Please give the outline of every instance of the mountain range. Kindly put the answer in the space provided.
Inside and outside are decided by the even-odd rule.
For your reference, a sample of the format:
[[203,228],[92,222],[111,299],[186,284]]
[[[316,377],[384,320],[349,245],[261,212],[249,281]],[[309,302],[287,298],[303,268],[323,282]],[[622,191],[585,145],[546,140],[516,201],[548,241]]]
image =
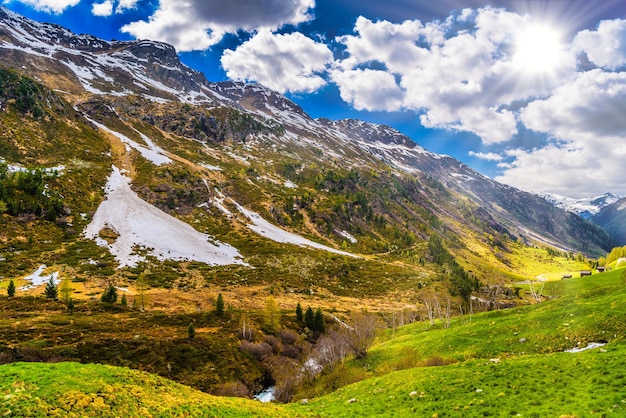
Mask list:
[[[414,281],[425,274],[422,268],[430,235],[439,235],[466,270],[480,272],[489,281],[502,274],[518,275],[508,256],[516,246],[545,246],[595,257],[609,251],[616,242],[600,227],[535,195],[496,182],[449,156],[432,153],[391,127],[354,120],[313,119],[295,103],[262,85],[233,82],[213,82],[181,63],[173,46],[154,41],[107,41],[88,35],[77,35],[60,26],[32,21],[0,7],[0,64],[3,68],[1,150],[5,163],[18,169],[56,169],[57,174],[46,187],[63,197],[62,211],[46,220],[7,218],[2,222],[16,234],[2,237],[4,259],[26,263],[26,254],[14,250],[33,242],[43,243],[27,253],[33,260],[63,262],[78,257],[72,251],[88,245],[81,240],[88,237],[110,252],[96,257],[97,249],[83,249],[83,262],[73,261],[78,274],[111,274],[112,268],[130,267],[156,260],[186,263],[183,270],[190,277],[197,261],[211,266],[232,264],[245,281],[259,281],[266,272],[284,272],[294,283],[303,276],[287,264],[294,247],[315,259],[304,274],[308,277],[324,276],[331,291],[341,292],[354,285],[342,281],[344,276],[356,281],[366,262],[372,289],[383,265]],[[151,237],[144,236],[151,226],[122,225],[112,212],[122,207],[130,213],[151,213],[155,207],[154,221],[172,226]],[[199,237],[178,238],[181,227],[170,217],[191,226],[213,245],[200,255],[178,249]],[[122,199],[107,212],[100,211],[102,199]],[[52,256],[57,245],[65,249],[64,257]],[[333,260],[317,259],[320,250]]]

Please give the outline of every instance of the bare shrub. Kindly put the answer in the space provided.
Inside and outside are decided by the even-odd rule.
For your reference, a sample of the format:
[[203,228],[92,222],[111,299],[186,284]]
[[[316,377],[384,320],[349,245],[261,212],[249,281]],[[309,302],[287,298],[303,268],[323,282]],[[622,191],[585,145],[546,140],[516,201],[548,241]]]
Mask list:
[[349,322],[350,326],[347,333],[347,341],[349,346],[355,355],[356,359],[360,359],[366,356],[368,350],[374,342],[380,327],[380,323],[377,316],[374,314],[366,312],[360,312],[352,315],[352,316]]
[[258,343],[254,343],[246,340],[240,342],[239,348],[243,351],[249,353],[259,361],[261,361],[267,356],[271,354],[273,350],[271,346],[265,342]]

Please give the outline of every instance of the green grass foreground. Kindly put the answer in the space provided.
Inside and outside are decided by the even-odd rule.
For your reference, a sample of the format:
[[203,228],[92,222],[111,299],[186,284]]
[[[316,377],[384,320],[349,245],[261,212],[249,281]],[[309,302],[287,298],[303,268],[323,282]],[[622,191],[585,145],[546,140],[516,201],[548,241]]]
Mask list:
[[[577,278],[558,282],[557,297],[535,305],[474,315],[470,321],[468,317],[455,318],[448,329],[439,326],[427,327],[425,323],[412,324],[383,335],[364,360],[348,361],[337,369],[353,375],[358,369],[367,379],[341,388],[330,394],[286,405],[270,405],[243,399],[215,397],[156,376],[124,368],[73,363],[16,363],[0,366],[0,416],[197,416],[244,417],[255,416],[402,417],[407,416],[434,417],[615,417],[626,416],[626,309],[622,308],[626,293],[626,270],[616,270],[586,278]],[[605,346],[575,353],[563,352],[566,348],[583,347],[592,342],[603,342]],[[317,379],[323,381],[331,377],[331,373]],[[435,367],[425,367],[434,364],[448,364]]]

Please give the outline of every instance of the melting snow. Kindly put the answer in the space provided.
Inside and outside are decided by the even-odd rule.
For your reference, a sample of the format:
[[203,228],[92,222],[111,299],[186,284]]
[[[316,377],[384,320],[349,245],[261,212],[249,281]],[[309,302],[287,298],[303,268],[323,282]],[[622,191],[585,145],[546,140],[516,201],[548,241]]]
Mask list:
[[[136,253],[136,249],[140,248],[160,260],[168,259],[181,261],[192,260],[206,263],[212,265],[245,264],[237,249],[227,244],[216,241],[206,234],[200,233],[189,225],[169,215],[139,198],[129,186],[130,179],[122,174],[118,168],[113,165],[113,171],[108,180],[106,188],[106,197],[97,210],[92,221],[85,230],[85,236],[95,240],[100,246],[107,247],[119,263],[119,268],[126,266],[134,266],[139,262],[145,260],[145,257]],[[119,235],[111,245],[99,236],[100,230],[108,227]]]
[[286,243],[310,247],[338,254],[359,258],[359,256],[332,248],[315,242],[277,227],[261,217],[258,213],[248,210],[231,199],[232,203],[236,206],[238,210],[250,220],[253,224],[248,224],[248,228],[249,228],[260,235],[279,243]]
[[49,275],[42,275],[43,271],[48,267],[46,265],[42,265],[37,268],[37,270],[30,275],[24,278],[26,280],[31,282],[31,284],[26,286],[21,287],[20,290],[27,290],[35,288],[47,282],[51,279],[58,285],[60,282],[58,278],[59,272],[55,272]]
[[89,118],[88,119],[99,128],[104,130],[117,137],[125,144],[141,153],[142,156],[156,165],[163,165],[173,162],[170,158],[165,155],[165,151],[152,142],[149,138],[140,132],[137,131],[148,147],[141,145],[124,135],[110,129],[104,125],[97,122]]

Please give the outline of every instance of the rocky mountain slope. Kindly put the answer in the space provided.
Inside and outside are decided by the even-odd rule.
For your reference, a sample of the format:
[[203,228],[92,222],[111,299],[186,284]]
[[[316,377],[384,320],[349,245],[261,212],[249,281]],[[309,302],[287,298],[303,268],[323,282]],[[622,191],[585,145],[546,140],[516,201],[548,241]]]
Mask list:
[[[59,26],[34,22],[0,7],[0,65],[12,70],[2,70],[1,118],[2,156],[12,173],[63,167],[43,183],[62,197],[61,213],[3,215],[4,226],[17,232],[2,237],[2,257],[8,261],[4,274],[15,274],[38,263],[70,264],[77,274],[135,279],[146,270],[154,284],[194,288],[204,276],[227,285],[265,283],[272,276],[287,289],[306,291],[319,284],[335,294],[380,294],[393,289],[414,289],[419,281],[432,281],[443,273],[434,267],[426,245],[431,235],[439,235],[468,270],[481,271],[481,280],[517,273],[507,254],[522,244],[541,244],[592,255],[608,251],[613,242],[602,229],[531,194],[495,182],[450,157],[431,153],[392,128],[353,120],[312,119],[295,103],[263,86],[229,82],[211,83],[201,74],[181,64],[172,46],[150,41],[109,42],[86,35],[76,35]],[[121,189],[128,196],[121,207],[130,212],[149,212],[131,194],[158,210],[152,215],[174,225],[169,216],[190,225],[218,248],[232,248],[233,262],[226,267],[205,258],[177,253],[179,237],[167,232],[149,240],[137,228],[120,226],[119,217],[98,217],[100,202],[111,197],[108,193]],[[131,183],[129,190],[112,187],[111,172],[122,175],[117,184]],[[97,218],[100,223],[96,231],[87,228]]]
[[578,215],[585,219],[590,219],[605,207],[619,200],[619,197],[611,193],[606,193],[600,196],[576,199],[549,193],[538,193],[538,195],[554,205],[560,208]]
[[618,245],[626,245],[626,198],[622,198],[604,207],[600,211],[590,218],[591,221],[600,226],[612,236]]

